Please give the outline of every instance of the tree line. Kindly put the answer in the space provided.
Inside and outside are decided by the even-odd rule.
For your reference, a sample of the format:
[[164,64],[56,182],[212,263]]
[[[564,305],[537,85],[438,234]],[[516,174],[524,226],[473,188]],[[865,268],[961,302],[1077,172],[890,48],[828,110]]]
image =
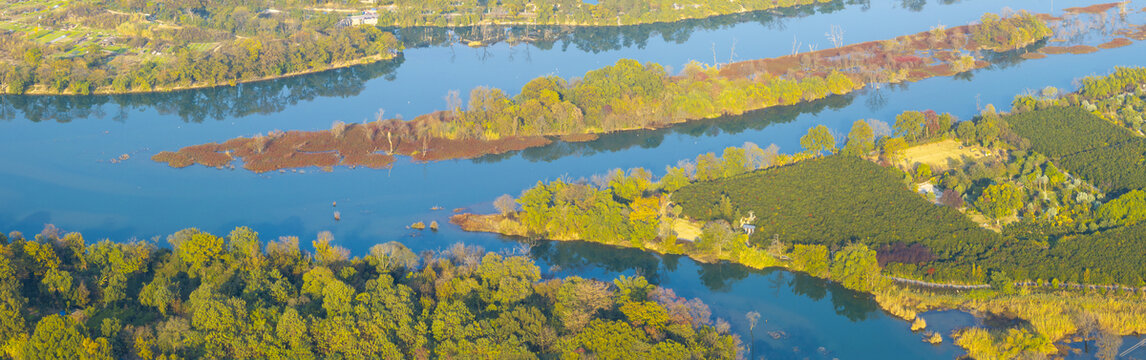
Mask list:
[[416,254],[397,242],[375,245],[366,256],[352,257],[325,232],[312,242],[313,252],[303,250],[295,236],[264,242],[249,228],[241,227],[222,237],[188,228],[168,237],[169,248],[145,241],[88,244],[79,233],[64,233],[50,226],[32,240],[18,233],[0,237],[0,338],[6,358],[18,359],[174,359],[197,358],[308,359],[323,358],[371,359],[376,358],[664,358],[681,359],[736,358],[739,344],[726,325],[713,324],[710,310],[699,301],[684,299],[639,277],[621,277],[609,283],[575,277],[547,279],[530,259],[485,252],[458,244],[443,252]]
[[395,8],[380,12],[380,23],[401,27],[416,26],[465,26],[483,24],[581,25],[586,26],[614,26],[670,22],[708,17],[832,2],[832,0],[752,0],[733,3],[707,0],[667,1],[604,0],[593,3],[587,3],[577,0],[546,0],[534,1],[514,0],[494,2],[460,2],[440,0],[426,1],[402,0],[384,0],[379,5],[389,5]]
[[143,56],[136,62],[118,61],[117,56],[94,45],[87,48],[82,56],[67,56],[68,48],[47,48],[14,33],[0,35],[0,57],[17,58],[14,65],[0,68],[0,91],[11,94],[34,93],[69,93],[76,94],[144,92],[203,86],[232,85],[241,82],[329,69],[336,66],[361,62],[365,59],[379,60],[395,57],[399,46],[392,34],[370,27],[351,27],[328,32],[314,31],[301,31],[286,39],[262,35],[222,43],[209,51],[200,51],[183,44],[162,49],[166,54],[155,56]]

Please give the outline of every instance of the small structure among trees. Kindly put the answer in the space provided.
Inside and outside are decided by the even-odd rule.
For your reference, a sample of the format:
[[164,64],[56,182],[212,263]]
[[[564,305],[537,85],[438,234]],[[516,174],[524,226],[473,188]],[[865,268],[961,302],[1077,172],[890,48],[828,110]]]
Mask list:
[[740,219],[739,222],[740,227],[742,228],[749,237],[752,235],[756,228],[757,227],[751,223],[757,219],[753,211],[749,211],[749,215]]
[[364,11],[361,15],[352,15],[339,21],[339,26],[375,25],[377,25],[379,18],[377,11],[374,9]]

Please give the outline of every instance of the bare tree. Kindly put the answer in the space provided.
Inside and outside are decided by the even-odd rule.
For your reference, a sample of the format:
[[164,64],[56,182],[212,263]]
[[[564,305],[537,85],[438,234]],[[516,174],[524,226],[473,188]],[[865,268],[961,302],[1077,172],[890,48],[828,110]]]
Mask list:
[[833,43],[834,47],[838,48],[843,45],[843,38],[844,32],[839,25],[831,25],[829,32],[825,33],[825,36]]
[[460,99],[460,95],[459,91],[455,90],[449,90],[445,98],[446,103],[448,111],[454,112],[455,114],[460,113],[462,104],[462,100]]
[[749,350],[753,355],[750,357],[754,358],[754,345],[755,340],[754,335],[754,328],[757,324],[761,316],[759,312],[751,311],[745,314],[750,326],[750,335],[751,339],[749,345]]
[[713,67],[719,68],[719,64],[717,61],[717,54],[715,48],[715,42],[712,43],[713,63]]
[[728,64],[730,64],[734,61],[735,53],[735,49],[737,41],[734,37],[732,42]]
[[507,194],[503,194],[494,201],[495,208],[504,215],[508,215],[512,213],[517,210],[517,205],[514,198]]
[[332,125],[331,130],[335,137],[336,138],[342,138],[349,126],[349,125],[344,122],[340,121],[335,121]]

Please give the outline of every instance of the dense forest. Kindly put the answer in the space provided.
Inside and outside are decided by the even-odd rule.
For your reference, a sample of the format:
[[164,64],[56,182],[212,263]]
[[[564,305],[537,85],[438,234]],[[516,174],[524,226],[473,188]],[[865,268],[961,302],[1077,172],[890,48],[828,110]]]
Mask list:
[[[1056,238],[1051,242],[1030,236],[1018,239],[1012,235],[1022,233],[1019,228],[999,234],[982,228],[951,207],[937,205],[912,192],[904,183],[904,174],[898,170],[883,168],[869,161],[847,156],[837,155],[802,162],[779,168],[685,186],[673,194],[672,200],[682,206],[682,214],[697,219],[734,221],[751,212],[756,216],[753,242],[763,247],[774,239],[789,243],[822,244],[836,248],[856,241],[878,250],[884,263],[898,263],[888,269],[914,278],[984,284],[993,272],[1003,271],[1016,280],[1054,279],[1089,284],[1119,284],[1135,287],[1145,286],[1146,272],[1135,265],[1146,260],[1142,253],[1132,250],[1146,245],[1142,237],[1146,227],[1141,225],[1090,233],[1085,226],[1082,233]],[[987,186],[972,200],[982,211],[1009,206],[1012,213],[1027,202],[1026,193],[1003,194],[1012,185],[1002,182]],[[1127,214],[1124,209],[1121,219],[1139,219],[1142,215]],[[1005,200],[1003,196],[1013,196],[1013,200]]]
[[1051,107],[1049,108],[1017,113],[1004,117],[1011,130],[1031,142],[1031,148],[1053,158],[1059,158],[1085,151],[1117,144],[1137,139],[1130,131],[1105,121],[1082,107]]
[[680,298],[670,290],[650,285],[643,277],[621,277],[609,283],[583,278],[546,279],[528,258],[501,255],[459,245],[439,253],[415,254],[397,242],[375,245],[366,256],[350,258],[347,250],[333,245],[329,233],[318,234],[312,254],[301,249],[298,238],[286,237],[265,243],[250,229],[241,227],[222,237],[188,228],[168,237],[169,248],[145,241],[87,244],[79,233],[64,233],[50,226],[32,240],[16,232],[0,238],[0,341],[6,357],[16,359],[175,359],[198,358],[254,359],[497,358],[588,358],[611,359],[644,358],[689,359],[736,358],[740,343],[720,320],[714,326],[708,308],[698,301]]
[[1048,155],[1068,170],[1100,187],[1105,191],[1118,193],[1146,187],[1146,140],[1142,136],[1102,118],[1079,106],[1050,106],[1041,109],[1015,113],[1004,117],[1011,130],[1029,142],[1031,149]]
[[[752,224],[757,227],[750,240],[764,247],[773,239],[789,243],[830,245],[833,249],[852,242],[862,243],[874,249],[891,248],[897,244],[921,244],[922,248],[905,247],[901,252],[917,251],[921,265],[940,267],[933,278],[968,281],[968,271],[958,275],[944,273],[943,263],[952,262],[966,265],[982,258],[989,250],[1002,244],[1002,238],[993,232],[984,230],[950,207],[934,205],[911,191],[903,182],[904,174],[897,169],[881,167],[873,162],[850,156],[829,156],[818,159],[804,161],[781,168],[762,171],[685,186],[671,195],[673,201],[683,207],[682,215],[705,221],[721,219],[733,223],[751,211],[757,218]],[[936,259],[937,264],[929,263],[928,259]]]

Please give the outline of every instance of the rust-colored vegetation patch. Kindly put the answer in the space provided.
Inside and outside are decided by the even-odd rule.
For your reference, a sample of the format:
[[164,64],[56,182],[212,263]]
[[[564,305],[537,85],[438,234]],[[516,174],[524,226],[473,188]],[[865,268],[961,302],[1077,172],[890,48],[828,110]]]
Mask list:
[[1055,55],[1068,53],[1073,54],[1086,54],[1100,51],[1097,47],[1086,45],[1073,45],[1075,46],[1066,47],[1050,46],[1044,47],[1039,51],[1045,54]]
[[[211,143],[212,144],[194,145],[185,148],[179,151],[196,163],[210,167],[221,167],[230,163],[233,159],[222,145]],[[232,141],[228,141],[230,144]]]
[[414,141],[405,143],[400,149],[400,154],[409,155],[416,161],[435,161],[453,159],[463,159],[476,157],[489,154],[497,154],[547,145],[552,142],[545,137],[537,136],[531,137],[511,137],[494,140],[426,138],[423,142]]
[[1124,36],[1139,41],[1146,40],[1146,25],[1142,25],[1140,26],[1135,26],[1130,28],[1124,29],[1119,30],[1114,33],[1117,35]]
[[1099,4],[1083,7],[1073,7],[1062,10],[1067,13],[1078,14],[1082,13],[1091,14],[1098,14],[1103,13],[1113,8],[1118,7],[1119,3],[1108,3],[1104,4]]
[[560,136],[560,140],[567,142],[584,142],[596,140],[599,136],[597,134],[589,133],[583,134],[568,134]]
[[392,119],[364,124],[346,124],[336,123],[331,130],[276,132],[249,138],[236,138],[221,144],[209,144],[190,146],[175,152],[162,152],[152,157],[153,161],[164,162],[173,167],[180,168],[195,164],[213,167],[222,167],[237,159],[241,159],[246,169],[257,172],[263,172],[294,168],[317,167],[329,170],[335,166],[364,167],[375,169],[387,168],[395,161],[395,155],[411,156],[415,161],[431,161],[462,158],[471,158],[487,154],[495,154],[546,145],[551,141],[542,136],[526,137],[512,137],[495,140],[461,139],[446,139],[429,137],[411,138],[407,135],[417,123],[407,123],[400,120]]
[[1127,46],[1132,44],[1131,40],[1124,38],[1117,38],[1108,42],[1098,45],[1098,48],[1105,49],[1110,49]]
[[455,215],[450,218],[450,223],[460,226],[464,231],[479,232],[497,232],[498,228],[498,222],[505,217],[498,215],[482,215],[465,213]]
[[163,162],[174,168],[183,168],[194,164],[191,158],[183,154],[169,151],[163,151],[151,157],[152,160],[158,162]]
[[1020,56],[1021,58],[1026,59],[1032,60],[1037,59],[1042,59],[1047,57],[1047,55],[1042,53],[1033,52],[1029,52],[1021,55]]
[[720,75],[727,77],[747,77],[764,75],[800,79],[810,76],[820,76],[833,70],[850,69],[844,73],[857,82],[868,82],[878,80],[912,81],[937,76],[948,76],[983,66],[987,64],[964,58],[962,51],[980,49],[979,45],[971,39],[971,26],[960,26],[947,29],[924,32],[888,40],[866,42],[812,52],[785,56],[776,58],[745,61],[726,65],[720,69]]
[[720,75],[728,78],[749,77],[766,75],[798,80],[810,76],[823,76],[833,71],[840,71],[857,82],[889,82],[914,81],[937,76],[948,76],[989,65],[985,62],[975,60],[969,56],[969,52],[988,48],[974,40],[975,26],[966,25],[950,28],[940,28],[887,40],[873,41],[767,59],[752,60],[728,64],[721,68]]

